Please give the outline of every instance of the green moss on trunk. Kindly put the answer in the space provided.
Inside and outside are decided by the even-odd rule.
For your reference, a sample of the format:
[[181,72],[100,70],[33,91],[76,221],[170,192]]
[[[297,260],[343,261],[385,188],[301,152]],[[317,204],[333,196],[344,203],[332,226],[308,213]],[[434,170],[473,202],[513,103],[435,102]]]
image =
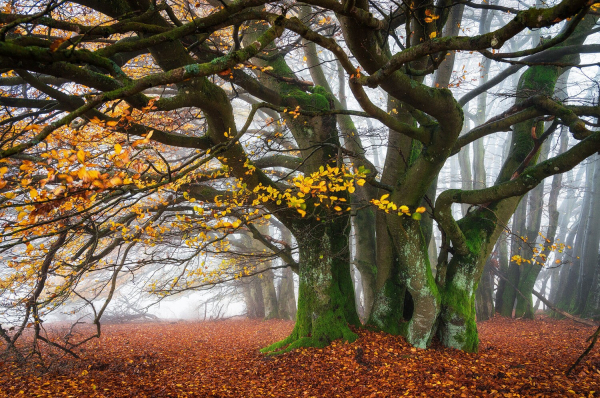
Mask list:
[[313,237],[300,241],[300,278],[298,308],[296,324],[290,336],[283,340],[263,349],[262,352],[275,354],[289,351],[301,347],[323,347],[335,340],[354,341],[358,336],[350,330],[349,325],[359,326],[360,322],[355,307],[353,285],[350,272],[348,244],[347,246],[349,228],[341,223],[346,219],[340,219],[295,232]]
[[398,281],[390,278],[386,282],[382,289],[377,293],[371,314],[369,319],[367,325],[394,335],[404,334],[403,326],[405,322],[403,315],[406,287]]
[[445,346],[454,348],[469,352],[477,352],[479,340],[478,337],[475,315],[475,287],[471,278],[466,275],[459,274],[454,276],[452,281],[447,284],[447,288],[442,295],[443,308],[441,314],[441,319],[439,333],[440,339]]

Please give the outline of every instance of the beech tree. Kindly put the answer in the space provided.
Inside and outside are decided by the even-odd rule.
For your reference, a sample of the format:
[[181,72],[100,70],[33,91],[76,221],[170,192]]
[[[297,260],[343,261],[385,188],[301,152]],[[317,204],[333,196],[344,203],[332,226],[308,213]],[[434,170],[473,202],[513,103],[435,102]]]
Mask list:
[[[339,1],[270,2],[262,0],[204,1],[79,0],[67,3],[12,1],[0,13],[0,61],[2,96],[2,169],[3,265],[2,294],[12,312],[20,308],[23,321],[13,334],[0,330],[10,349],[31,318],[39,338],[42,314],[76,295],[92,306],[99,336],[100,319],[120,279],[133,272],[154,274],[147,287],[156,294],[170,294],[217,282],[221,276],[242,277],[265,269],[240,269],[227,261],[213,268],[196,260],[209,250],[218,255],[228,250],[227,236],[250,235],[300,275],[296,325],[290,336],[264,350],[271,353],[303,346],[325,346],[335,339],[355,340],[350,326],[360,326],[351,275],[350,230],[356,234],[356,266],[360,272],[368,326],[404,335],[411,344],[425,349],[436,334],[444,345],[467,351],[478,350],[474,295],[487,259],[523,195],[549,177],[568,171],[600,149],[600,134],[590,121],[600,114],[598,106],[562,101],[553,94],[557,80],[568,68],[579,66],[579,55],[599,52],[599,46],[584,43],[594,32],[599,4],[589,0],[566,0],[535,6],[449,1]],[[436,196],[438,176],[448,158],[498,132],[510,149],[494,184],[444,190]],[[482,112],[472,128],[464,121],[471,101],[521,70],[513,105]],[[457,57],[478,52],[491,65],[511,64],[465,93],[465,76],[455,74]],[[576,143],[538,163],[540,148],[563,125]],[[385,128],[385,160],[380,170],[373,164],[367,120]],[[263,232],[269,218],[293,234],[297,249]],[[433,275],[430,257],[434,220],[443,238]],[[518,44],[519,35],[540,30],[551,37],[531,45]],[[82,280],[102,273],[103,281],[81,292]],[[485,182],[483,158],[474,156],[478,178]],[[464,205],[462,218],[453,214],[452,204]],[[469,28],[473,20],[483,21],[478,30]],[[27,255],[27,261],[12,258]]]

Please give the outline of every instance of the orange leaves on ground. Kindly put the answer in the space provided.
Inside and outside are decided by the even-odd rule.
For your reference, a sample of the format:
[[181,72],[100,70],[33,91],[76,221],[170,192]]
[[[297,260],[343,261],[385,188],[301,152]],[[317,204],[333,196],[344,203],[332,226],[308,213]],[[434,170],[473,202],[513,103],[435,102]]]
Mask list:
[[165,397],[394,397],[402,396],[455,397],[491,396],[508,397],[539,397],[591,396],[590,391],[600,391],[600,354],[593,352],[569,379],[563,373],[586,346],[585,340],[595,329],[566,321],[543,319],[532,322],[497,318],[480,324],[481,341],[479,354],[469,354],[435,345],[432,349],[418,350],[407,344],[403,338],[380,333],[358,330],[359,339],[350,345],[337,340],[324,349],[300,349],[281,356],[267,357],[259,353],[258,349],[286,336],[293,328],[293,322],[236,320],[198,323],[191,322],[112,325],[104,326],[101,340],[95,340],[81,351],[82,361],[66,360],[52,373],[41,375],[7,364],[0,367],[0,396],[16,396],[22,390],[24,396]]

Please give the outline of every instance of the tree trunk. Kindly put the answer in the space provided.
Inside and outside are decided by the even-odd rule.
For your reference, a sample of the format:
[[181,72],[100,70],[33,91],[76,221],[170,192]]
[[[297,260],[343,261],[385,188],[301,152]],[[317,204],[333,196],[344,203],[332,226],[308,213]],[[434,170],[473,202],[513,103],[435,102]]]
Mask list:
[[281,319],[292,320],[296,320],[296,304],[294,284],[294,273],[290,267],[283,268],[281,280],[279,286],[278,302],[279,312],[279,316]]
[[373,305],[375,292],[377,270],[376,263],[376,241],[375,230],[376,220],[374,208],[365,208],[357,211],[353,220],[355,233],[355,245],[356,251],[355,264],[360,273],[360,278],[363,297],[364,319],[368,319],[370,315]]
[[508,272],[507,276],[509,283],[504,286],[502,298],[502,304],[500,307],[500,315],[507,317],[512,317],[515,302],[517,295],[515,288],[518,284],[521,268],[516,262],[512,261],[512,258],[517,255],[523,255],[522,242],[519,237],[524,235],[526,222],[526,195],[517,208],[513,217],[513,222],[511,242],[511,254],[509,260]]
[[575,288],[569,286],[570,281],[575,284],[576,278],[572,277],[576,274],[572,262],[574,249],[573,248],[580,221],[577,221],[570,231],[565,242],[566,247],[562,255],[563,259],[569,259],[568,267],[564,260],[561,263],[559,279],[556,284],[556,288],[555,292],[551,297],[552,302],[559,308],[562,308],[564,298],[572,294],[566,290],[569,288]]
[[[549,281],[551,274],[550,270],[546,269],[544,273],[543,271],[540,275],[542,282],[541,287],[539,290],[540,295],[544,296],[546,291],[548,281]],[[538,298],[534,306],[533,310],[534,314],[537,312],[542,301]]]
[[268,269],[261,274],[262,276],[260,280],[262,291],[264,306],[264,313],[265,311],[264,319],[272,319],[279,318],[278,304],[276,291],[274,281],[274,274],[272,269]]
[[592,317],[596,320],[600,315],[600,274],[598,258],[599,258],[600,234],[600,226],[597,221],[600,220],[600,156],[596,155],[594,158],[595,162],[595,167],[592,189],[592,200],[589,219],[590,219],[586,235],[586,239],[584,244],[583,259],[585,272],[582,278],[581,291],[584,300],[580,306],[580,311],[584,317]]
[[[508,254],[508,237],[504,234],[503,234],[497,244],[498,251],[499,255],[498,256],[498,270],[501,275],[508,275],[509,269],[510,264]],[[495,302],[495,312],[499,313],[502,311],[502,307],[504,303],[502,300],[506,285],[506,280],[502,278],[498,278],[498,286],[496,291]]]
[[442,310],[440,316],[438,335],[442,343],[446,346],[469,352],[476,352],[479,344],[476,323],[475,298],[476,282],[479,278],[477,255],[472,253],[466,256],[454,256],[448,266],[445,288],[442,292]]
[[[294,273],[291,267],[287,267],[282,270],[281,280],[279,285],[278,296],[279,315],[281,319],[296,320],[296,311],[297,313],[294,279]],[[282,241],[287,243],[291,248],[292,244],[292,235],[288,228],[280,227]]]
[[494,314],[493,288],[494,274],[492,268],[492,263],[493,259],[491,256],[486,262],[479,284],[476,291],[476,311],[477,321],[482,321],[492,319]]
[[262,294],[262,289],[259,278],[254,277],[242,278],[241,281],[246,309],[247,317],[253,319],[260,319],[264,318],[265,314],[264,302]]
[[[546,263],[547,257],[552,250],[551,248],[555,241],[559,218],[559,213],[557,209],[559,195],[562,184],[562,174],[558,174],[553,177],[548,202],[549,224],[546,234],[540,238],[541,233],[540,228],[542,219],[544,196],[544,183],[540,184],[530,192],[529,199],[527,237],[528,245],[534,245],[538,240],[544,246],[539,256],[537,245],[534,246],[531,263],[523,263],[519,281],[518,289],[524,296],[518,295],[515,313],[516,317],[524,317],[533,320],[535,315],[532,300],[532,292],[536,281],[540,272]],[[556,89],[557,97],[562,100],[566,99],[567,84],[569,73],[569,69],[558,80]],[[568,133],[562,128],[558,153],[564,153],[568,147]],[[542,147],[540,161],[545,160],[548,156],[551,141],[547,140]]]
[[296,324],[291,334],[287,338],[264,349],[263,352],[282,352],[305,346],[323,347],[340,338],[353,342],[358,336],[350,330],[349,325],[361,325],[355,307],[353,282],[350,274],[348,240],[350,230],[347,217],[343,217],[317,225],[312,225],[293,231],[295,236],[305,236],[299,243],[300,260],[299,285],[299,297]]
[[[376,189],[368,184],[363,186],[357,186],[355,192],[352,196],[352,203],[358,203],[353,221],[355,231],[361,231],[355,234],[355,265],[361,275],[365,317],[369,316],[373,303],[376,273],[375,211],[369,207],[363,208],[363,204],[368,203],[369,199],[375,195]],[[343,146],[356,155],[353,160],[355,168],[362,166],[367,169],[374,169],[373,165],[368,162],[364,156],[366,152],[359,137],[355,134],[357,130],[352,119],[349,115],[338,115],[337,120],[340,131],[340,141]],[[311,76],[314,82],[332,94],[335,109],[346,109],[345,101],[339,101],[333,93],[332,89],[321,65],[316,45],[312,42],[303,39],[304,51]],[[301,17],[310,19],[311,15],[310,7],[301,7]],[[338,72],[338,79],[343,82],[340,87],[345,86],[343,69]]]
[[[589,217],[592,204],[592,195],[590,191],[585,191],[577,232],[571,253],[572,265],[569,270],[568,277],[564,288],[556,304],[558,308],[570,313],[576,313],[577,307],[577,302],[579,293],[578,289],[582,286],[582,269],[583,265],[581,257],[583,253],[584,245],[586,239],[585,235],[590,221]],[[586,167],[586,181],[585,186],[592,186],[593,176],[593,165],[589,162]]]
[[[531,294],[538,276],[545,263],[542,257],[536,255],[538,249],[537,244],[541,225],[543,205],[544,183],[541,183],[528,194],[528,223],[526,235],[527,243],[524,253],[531,262],[521,264],[521,271],[519,276],[518,289],[524,296],[516,295],[516,301],[515,316],[530,319],[534,319],[533,303]],[[556,231],[556,224],[559,216],[555,213],[551,218],[548,232],[542,242],[546,243],[552,245]],[[548,140],[543,146],[540,161],[546,160],[547,152],[550,146]],[[560,180],[558,180],[559,184],[554,192],[553,200],[558,200],[558,190],[560,187]],[[556,203],[554,203],[554,211],[556,208]]]

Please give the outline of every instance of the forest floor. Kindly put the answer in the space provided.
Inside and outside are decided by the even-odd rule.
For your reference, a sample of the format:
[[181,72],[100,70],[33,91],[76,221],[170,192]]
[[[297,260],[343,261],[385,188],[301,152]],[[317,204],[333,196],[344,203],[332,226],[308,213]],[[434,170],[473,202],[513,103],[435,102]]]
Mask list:
[[481,344],[479,354],[469,354],[435,345],[429,350],[418,350],[407,344],[403,338],[373,332],[359,331],[360,338],[352,344],[337,342],[323,349],[301,349],[281,356],[267,357],[259,353],[258,349],[284,337],[292,330],[293,322],[237,320],[198,322],[151,323],[104,326],[102,338],[88,343],[82,350],[80,360],[66,359],[49,372],[43,373],[0,362],[0,397],[36,396],[53,397],[354,397],[442,396],[563,397],[600,396],[600,347],[596,347],[568,378],[565,372],[587,346],[586,339],[594,332],[594,328],[567,321],[544,318],[533,321],[496,318],[479,324]]

